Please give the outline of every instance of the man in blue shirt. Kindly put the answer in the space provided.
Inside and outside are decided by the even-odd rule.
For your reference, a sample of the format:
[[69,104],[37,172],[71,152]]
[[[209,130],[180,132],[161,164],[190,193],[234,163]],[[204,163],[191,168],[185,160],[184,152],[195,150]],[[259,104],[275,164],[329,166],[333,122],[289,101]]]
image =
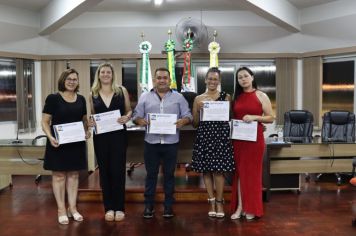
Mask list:
[[189,124],[192,120],[192,116],[185,98],[179,93],[170,89],[170,84],[171,80],[169,71],[165,68],[158,68],[155,72],[155,76],[153,80],[155,88],[148,92],[142,94],[134,111],[133,120],[137,125],[146,126],[150,123],[146,119],[148,113],[177,114],[176,128],[177,128],[176,134],[150,134],[146,132],[145,136],[144,155],[145,168],[147,173],[145,183],[145,190],[144,194],[145,200],[145,207],[143,215],[144,218],[152,218],[154,213],[154,201],[158,174],[161,161],[163,165],[164,185],[165,198],[164,203],[164,210],[163,217],[170,218],[174,216],[172,209],[175,181],[174,173],[176,167],[179,138],[179,129],[185,125]]

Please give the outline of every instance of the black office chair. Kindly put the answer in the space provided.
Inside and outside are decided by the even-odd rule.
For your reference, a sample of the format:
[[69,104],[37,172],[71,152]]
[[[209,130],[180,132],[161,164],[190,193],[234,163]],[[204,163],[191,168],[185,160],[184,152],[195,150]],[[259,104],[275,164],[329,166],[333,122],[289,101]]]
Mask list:
[[[292,110],[285,112],[284,117],[283,135],[285,140],[296,143],[310,143],[312,140],[313,126],[314,118],[312,113],[306,110]],[[310,180],[310,176],[309,173],[305,173],[306,177],[305,178],[306,182]],[[307,157],[301,157],[301,159],[305,159]]]
[[284,116],[283,137],[289,141],[294,142],[311,142],[313,130],[313,123],[314,119],[312,113],[306,110],[292,110],[285,112]]
[[[36,136],[32,141],[32,145],[35,145],[38,140],[47,138],[47,136],[45,135],[38,135],[40,136]],[[42,175],[38,174],[40,175],[36,175],[35,179],[35,183],[38,184],[39,184],[42,179]],[[43,161],[44,159],[44,157],[40,158],[37,159]]]
[[323,117],[322,134],[322,142],[349,142],[355,140],[355,114],[351,112],[347,111],[341,111],[333,110],[325,113]]
[[[331,143],[336,142],[355,142],[355,114],[348,111],[334,110],[325,113],[323,117],[322,131],[321,134],[323,142],[327,142]],[[340,173],[335,173],[337,180],[337,185],[341,185],[342,181]],[[318,174],[317,179],[319,179],[322,174]]]
[[193,106],[193,104],[194,100],[197,95],[197,93],[193,92],[181,92],[181,93],[188,103],[190,110],[192,110]]

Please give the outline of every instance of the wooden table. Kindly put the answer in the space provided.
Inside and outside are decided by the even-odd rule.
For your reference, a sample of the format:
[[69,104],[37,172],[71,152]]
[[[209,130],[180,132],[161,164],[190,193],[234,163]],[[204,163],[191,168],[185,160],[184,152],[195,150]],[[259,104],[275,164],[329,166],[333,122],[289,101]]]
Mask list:
[[13,143],[12,140],[0,140],[0,189],[9,186],[11,183],[11,175],[49,175],[52,173],[43,169],[43,159],[45,147],[45,139],[36,140],[34,141],[31,139],[24,139],[19,143]]
[[263,175],[264,181],[264,187],[266,188],[268,199],[270,188],[270,176],[273,174],[289,174],[312,173],[328,173],[351,172],[352,168],[352,160],[356,155],[356,145],[355,141],[347,142],[328,143],[322,142],[320,138],[315,138],[307,142],[294,143],[286,141],[285,143],[273,142],[273,139],[266,139],[266,145],[265,166]]
[[[13,143],[12,140],[0,140],[0,189],[9,186],[11,183],[11,175],[50,175],[52,171],[47,171],[43,169],[43,160],[44,155],[46,138],[45,138],[34,141],[31,139],[25,139],[21,140],[21,143]],[[128,139],[127,162],[138,163],[143,163],[144,138],[145,132],[144,128],[136,127],[132,127],[128,129]],[[193,143],[196,135],[193,128],[188,126],[182,129],[180,133],[180,139],[178,155],[178,163],[191,163]],[[88,140],[88,151],[93,150],[90,146],[92,140]]]

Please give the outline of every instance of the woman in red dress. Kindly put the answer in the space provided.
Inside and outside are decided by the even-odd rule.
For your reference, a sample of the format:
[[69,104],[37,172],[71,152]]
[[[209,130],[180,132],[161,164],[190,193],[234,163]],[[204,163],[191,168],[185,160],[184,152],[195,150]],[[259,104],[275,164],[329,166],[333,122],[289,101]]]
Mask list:
[[241,216],[246,216],[246,219],[250,220],[263,215],[262,194],[262,167],[265,145],[263,133],[263,123],[272,123],[274,120],[271,103],[267,95],[261,91],[257,89],[257,85],[255,81],[253,72],[248,67],[240,67],[236,73],[236,80],[235,94],[233,104],[234,119],[242,120],[246,122],[258,121],[257,134],[257,138],[256,142],[239,140],[234,140],[233,142],[235,165],[236,172],[233,180],[231,204],[231,211],[234,212],[231,216],[233,220],[241,218]]

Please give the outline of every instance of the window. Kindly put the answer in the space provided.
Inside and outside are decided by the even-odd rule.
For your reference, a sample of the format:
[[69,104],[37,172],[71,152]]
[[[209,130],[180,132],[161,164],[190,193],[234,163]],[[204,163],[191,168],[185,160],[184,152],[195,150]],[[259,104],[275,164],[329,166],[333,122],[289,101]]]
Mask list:
[[323,74],[322,97],[322,114],[328,111],[333,110],[346,110],[352,112],[354,111],[354,77],[355,71],[354,60],[350,59],[341,59],[339,60],[326,60],[323,64]]
[[0,59],[0,115],[0,121],[17,121],[16,102],[16,64],[15,60]]
[[[235,65],[231,65],[222,63],[220,63],[219,68],[221,72],[221,89],[226,92],[232,96],[234,92],[235,79],[234,78],[235,69]],[[205,77],[207,72],[209,68],[209,66],[208,62],[206,63],[200,63],[193,66],[196,78],[197,78],[197,93],[200,94],[204,93],[206,88],[205,81]]]
[[[34,65],[34,61],[32,60],[24,60],[23,63],[23,79],[25,91],[27,91],[27,96],[25,99],[27,100],[25,104],[28,106],[23,109],[24,112],[27,109],[28,117],[30,123],[28,127],[35,128],[36,124],[36,120],[35,99],[35,86]],[[25,119],[25,123],[26,121],[28,119]]]
[[275,114],[276,108],[276,89],[275,76],[276,68],[274,64],[269,64],[271,65],[265,64],[266,65],[260,64],[259,65],[253,64],[246,64],[242,66],[245,66],[249,68],[253,71],[255,80],[256,80],[257,85],[258,89],[262,91],[267,94],[271,102],[272,106],[272,108]]
[[131,108],[134,109],[137,104],[138,100],[138,91],[137,87],[138,83],[137,66],[135,61],[132,62],[128,61],[124,61],[122,64],[122,83],[123,85],[127,90],[128,91],[131,104]]
[[27,131],[31,128],[35,128],[36,123],[35,114],[35,100],[34,96],[35,92],[34,83],[34,64],[33,60],[13,59],[0,59],[0,121],[16,121],[18,129],[22,132]]
[[92,86],[95,78],[95,74],[97,69],[98,69],[99,65],[105,62],[106,61],[100,60],[94,60],[90,62],[90,87]]
[[[219,62],[219,68],[221,71],[221,86],[222,90],[233,96],[236,81],[235,77],[235,73],[238,68],[244,66],[248,67],[254,72],[255,76],[254,76],[259,89],[267,94],[271,101],[274,112],[276,107],[276,90],[275,75],[276,69],[274,61],[270,60],[262,61],[223,61],[223,60]],[[205,92],[205,75],[209,68],[209,62],[194,62],[192,68],[193,66],[193,73],[197,80],[197,93],[200,94]]]

